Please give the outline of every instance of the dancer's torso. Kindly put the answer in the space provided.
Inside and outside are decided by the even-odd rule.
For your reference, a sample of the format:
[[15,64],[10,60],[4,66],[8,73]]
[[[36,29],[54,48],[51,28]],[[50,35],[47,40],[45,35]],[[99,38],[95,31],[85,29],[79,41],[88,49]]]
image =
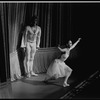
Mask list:
[[61,55],[61,60],[62,58],[64,62],[69,56],[70,52],[69,50],[65,50],[67,51],[65,53]]
[[36,39],[39,31],[39,27],[37,26],[38,27],[34,27],[30,28],[30,29],[27,33],[27,41],[33,43],[31,42],[36,42]]

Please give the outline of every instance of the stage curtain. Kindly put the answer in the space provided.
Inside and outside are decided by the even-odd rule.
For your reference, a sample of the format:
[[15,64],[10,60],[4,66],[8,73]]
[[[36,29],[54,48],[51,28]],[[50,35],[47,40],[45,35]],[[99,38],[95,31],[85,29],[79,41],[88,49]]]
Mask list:
[[62,17],[61,16],[65,14],[63,12],[63,14],[61,13],[63,9],[62,8],[62,4],[58,3],[35,3],[31,4],[33,3],[29,4],[31,3],[26,3],[26,7],[25,7],[26,9],[25,20],[24,24],[28,25],[27,24],[33,15],[34,14],[38,16],[38,24],[41,28],[41,32],[42,31],[40,47],[43,48],[50,47],[54,47],[59,44],[62,44],[62,38],[64,35],[65,34],[61,32],[62,28],[62,25],[60,25],[64,23],[60,20],[62,20]]
[[[62,6],[64,5],[60,3],[1,3],[0,6],[1,7],[0,11],[2,27],[2,32],[4,39],[6,46],[5,44],[5,49],[10,49],[6,51],[5,57],[6,57],[11,60],[9,60],[10,64],[14,62],[11,57],[10,54],[11,54],[17,51],[19,52],[20,49],[21,37],[23,33],[24,26],[27,25],[28,22],[31,17],[35,14],[38,16],[38,24],[41,28],[42,32],[41,38],[41,42],[40,46],[41,48],[54,47],[58,45],[59,44],[61,45],[66,44],[67,40],[66,33],[67,35],[67,31],[65,27],[65,30],[63,29],[64,27],[62,27],[67,25],[65,23],[63,26],[63,22],[65,22],[61,20],[65,18],[61,16],[64,16],[65,14],[65,12],[63,11],[66,5]],[[5,69],[7,74],[6,79],[9,75],[8,74],[15,72],[14,70],[19,68],[19,65],[15,67],[18,67],[16,68],[11,65],[9,69],[7,65]],[[17,56],[18,57],[17,62],[18,60],[20,65],[20,60],[19,53],[18,52]],[[6,71],[9,70],[10,68],[10,71]],[[20,55],[21,57],[21,52]],[[7,56],[8,55],[10,56]]]
[[9,50],[11,54],[12,52],[16,51],[16,49],[18,42],[18,37],[22,26],[21,25],[23,24],[25,16],[25,7],[24,9],[25,5],[26,4],[22,4],[14,3],[16,4],[12,3],[12,4],[9,3],[7,4],[8,10],[7,14],[8,12],[8,24],[9,38]]
[[10,54],[10,72],[11,80],[19,79],[21,77],[21,73],[19,61],[17,51],[15,52]]
[[[2,33],[0,34],[3,34],[4,50],[5,54],[4,57],[5,55],[5,66],[1,66],[6,68],[5,69],[5,70],[3,74],[2,73],[3,78],[6,73],[6,78],[5,76],[4,80],[8,81],[6,80],[12,76],[11,74],[15,72],[14,66],[9,65],[12,63],[12,58],[10,57],[10,53],[11,53],[15,52],[18,44],[18,38],[21,28],[22,25],[24,21],[25,13],[25,4],[11,3],[1,3],[0,6],[1,23],[2,27],[1,25]],[[16,69],[18,69],[17,67],[19,66],[16,66]],[[14,63],[14,60],[13,61]]]
[[43,48],[50,47],[54,47],[58,45],[58,44],[63,45],[65,45],[70,37],[71,37],[69,30],[71,30],[70,27],[71,18],[70,17],[70,6],[69,4],[57,3],[2,3],[1,5],[0,3],[2,16],[1,19],[5,21],[1,23],[5,24],[2,26],[3,30],[6,30],[8,35],[9,45],[9,53],[16,51],[16,49],[20,48],[21,37],[25,28],[24,26],[27,25],[27,24],[33,15],[36,14],[38,17],[38,24],[41,28],[42,32],[41,39],[40,47]]

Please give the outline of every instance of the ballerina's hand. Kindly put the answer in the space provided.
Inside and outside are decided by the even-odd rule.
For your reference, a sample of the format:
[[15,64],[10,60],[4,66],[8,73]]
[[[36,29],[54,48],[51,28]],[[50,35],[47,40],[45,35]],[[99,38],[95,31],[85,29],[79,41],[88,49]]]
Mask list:
[[80,41],[82,39],[80,38],[77,40]]

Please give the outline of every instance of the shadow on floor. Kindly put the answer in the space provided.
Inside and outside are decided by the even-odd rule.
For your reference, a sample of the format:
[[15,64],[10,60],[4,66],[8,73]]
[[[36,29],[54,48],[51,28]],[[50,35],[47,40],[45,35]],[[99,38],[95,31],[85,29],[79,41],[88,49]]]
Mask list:
[[[31,77],[31,79],[27,78],[24,78],[19,81],[33,85],[41,85],[39,86],[45,85],[43,86],[48,85],[54,85],[58,86],[63,87],[63,83],[65,78],[59,78],[55,80],[50,80],[46,82],[43,80],[38,80],[40,79],[36,80],[34,78],[34,81]],[[70,77],[72,78],[69,78],[68,82],[70,85],[71,87],[73,84],[74,83],[78,80],[74,79],[74,77]]]

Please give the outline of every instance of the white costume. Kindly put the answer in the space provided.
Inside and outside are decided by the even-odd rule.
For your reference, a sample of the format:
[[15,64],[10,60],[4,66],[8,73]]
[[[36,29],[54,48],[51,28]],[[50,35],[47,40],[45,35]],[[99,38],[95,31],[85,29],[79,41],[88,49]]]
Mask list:
[[22,49],[23,48],[27,46],[27,42],[32,43],[36,43],[36,47],[39,47],[40,43],[41,29],[38,25],[36,30],[33,26],[32,28],[29,26],[27,26],[24,34],[23,35],[21,45]]
[[68,43],[70,47],[68,48],[60,49],[62,48],[58,47],[60,50],[61,51],[65,53],[63,54],[62,54],[60,59],[55,59],[54,62],[51,63],[47,71],[47,75],[51,78],[48,79],[53,78],[55,78],[56,79],[60,77],[65,77],[64,83],[63,86],[65,87],[70,85],[67,83],[67,81],[73,70],[67,65],[66,65],[64,61],[69,57],[70,51],[71,50],[75,47],[80,40],[82,38],[79,38],[78,41],[76,41],[72,46],[72,42],[70,41],[68,42],[70,43]]
[[68,72],[72,71],[72,69],[66,65],[64,61],[69,57],[69,53],[70,53],[68,49],[65,49],[65,54],[62,54],[60,59],[55,59],[50,65],[47,71],[47,74],[51,77],[55,77],[56,79],[60,77],[65,77],[66,76]]
[[26,55],[25,60],[26,64],[25,65],[25,69],[27,73],[31,73],[33,70],[33,64],[34,56],[36,52],[36,47],[39,47],[40,45],[41,30],[42,29],[38,26],[34,27],[33,25],[33,27],[27,26],[24,34],[23,35],[21,45],[22,48],[26,47]]

